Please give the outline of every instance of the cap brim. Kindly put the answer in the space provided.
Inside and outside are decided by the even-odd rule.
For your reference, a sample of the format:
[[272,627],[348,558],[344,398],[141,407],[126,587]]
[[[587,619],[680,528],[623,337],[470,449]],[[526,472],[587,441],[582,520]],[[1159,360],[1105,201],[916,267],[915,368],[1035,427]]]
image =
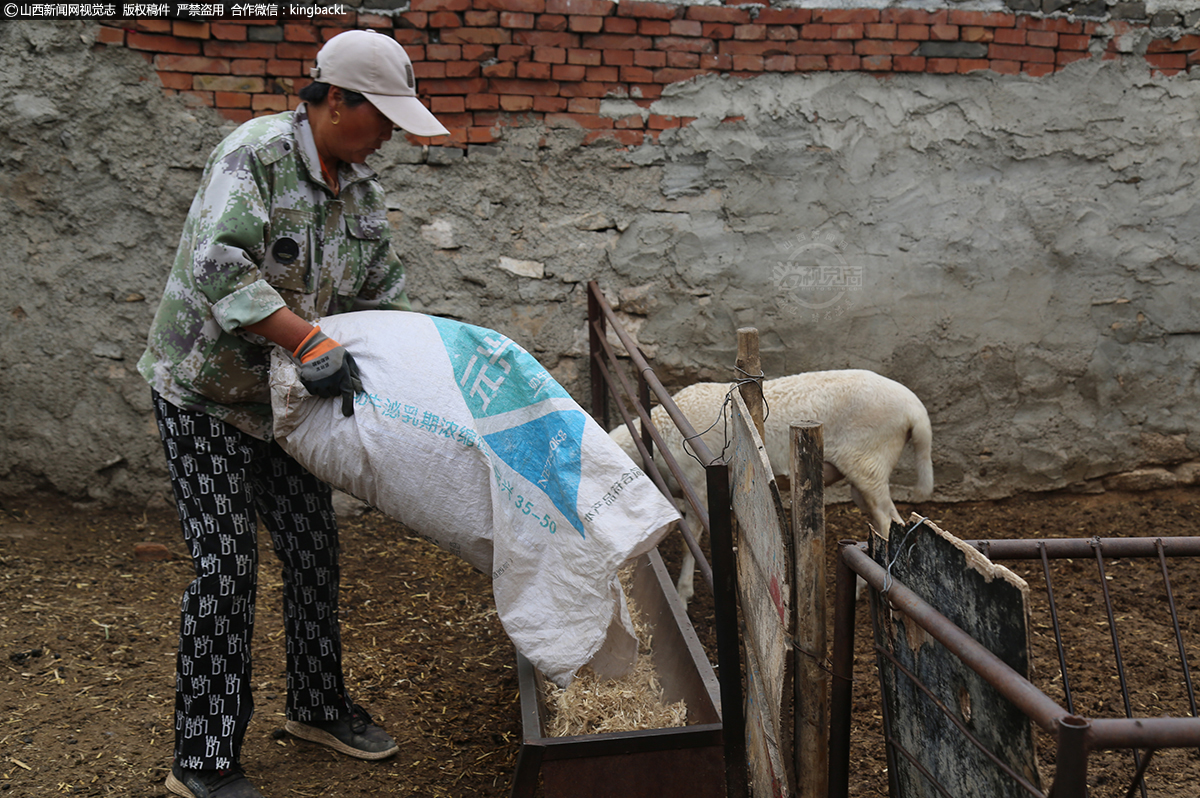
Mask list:
[[449,135],[449,131],[440,123],[418,98],[408,96],[380,95],[363,92],[370,102],[396,125],[413,134],[427,137]]

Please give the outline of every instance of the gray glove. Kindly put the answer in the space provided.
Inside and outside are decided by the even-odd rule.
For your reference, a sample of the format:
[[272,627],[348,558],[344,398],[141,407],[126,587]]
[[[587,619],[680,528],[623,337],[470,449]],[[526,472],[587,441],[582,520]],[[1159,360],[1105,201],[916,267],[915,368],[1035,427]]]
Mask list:
[[299,374],[302,384],[311,394],[322,397],[342,396],[342,416],[350,416],[354,414],[353,404],[354,394],[363,391],[359,370],[351,354],[341,345],[321,332],[319,327],[314,327],[313,331],[306,337],[294,354],[300,363]]

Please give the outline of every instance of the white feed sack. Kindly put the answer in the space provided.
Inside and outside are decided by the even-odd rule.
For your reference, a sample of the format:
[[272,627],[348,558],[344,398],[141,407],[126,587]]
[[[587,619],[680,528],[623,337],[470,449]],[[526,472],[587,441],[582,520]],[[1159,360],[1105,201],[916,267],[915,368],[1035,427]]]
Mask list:
[[289,356],[277,350],[272,362],[271,391],[276,437],[285,450],[321,479],[385,512],[408,528],[492,576],[497,613],[516,648],[550,679],[564,688],[585,663],[607,678],[623,675],[636,660],[637,642],[617,574],[622,564],[655,546],[678,513],[646,476],[532,356],[513,341],[491,330],[422,314],[393,311],[363,311],[322,319],[321,329],[355,355],[365,390],[356,397],[354,416],[342,417],[340,399],[320,399],[307,393]]

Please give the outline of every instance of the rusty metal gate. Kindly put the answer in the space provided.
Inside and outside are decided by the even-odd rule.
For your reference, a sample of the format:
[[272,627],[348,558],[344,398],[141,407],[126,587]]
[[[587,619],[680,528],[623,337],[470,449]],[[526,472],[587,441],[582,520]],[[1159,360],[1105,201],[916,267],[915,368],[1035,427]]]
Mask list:
[[[1016,672],[889,573],[867,553],[867,544],[844,542],[841,547],[836,581],[830,757],[830,796],[849,795],[851,710],[855,609],[855,574],[862,576],[874,591],[885,592],[880,605],[916,624],[1007,699],[1053,742],[1054,766],[1052,785],[1047,794],[1017,773],[1005,773],[1025,794],[1058,798],[1085,798],[1088,794],[1089,759],[1101,752],[1124,751],[1129,760],[1119,796],[1149,795],[1145,779],[1160,751],[1200,747],[1200,727],[1188,645],[1170,573],[1170,562],[1200,556],[1200,538],[1182,537],[1106,538],[967,541],[993,561],[1028,561],[1034,569],[1039,562],[1044,583],[1046,618],[1059,663],[1057,675],[1065,706]],[[1120,625],[1129,622],[1113,595],[1111,565],[1116,559],[1140,561],[1156,570],[1164,627],[1174,639],[1164,644],[1160,662],[1165,669],[1169,664],[1181,683],[1187,717],[1136,717],[1130,697],[1130,670],[1120,644]],[[1056,561],[1093,563],[1106,626],[1110,635],[1114,679],[1119,685],[1123,717],[1091,717],[1078,708],[1064,643],[1071,625],[1063,623],[1051,564]],[[922,760],[922,751],[904,747],[892,733],[892,719],[884,712],[890,794],[897,795],[894,765],[902,759],[922,773],[934,794],[949,794]],[[879,670],[892,669],[894,678],[916,680],[916,676],[888,656],[888,652],[875,645]],[[955,709],[934,697],[935,702],[970,743],[981,748],[983,744],[962,722],[954,718]],[[993,752],[984,750],[983,755],[1002,771],[1004,766]],[[936,697],[938,685],[916,684],[916,688]],[[1138,580],[1137,590],[1146,590],[1145,576]],[[1192,599],[1188,610],[1198,609]]]

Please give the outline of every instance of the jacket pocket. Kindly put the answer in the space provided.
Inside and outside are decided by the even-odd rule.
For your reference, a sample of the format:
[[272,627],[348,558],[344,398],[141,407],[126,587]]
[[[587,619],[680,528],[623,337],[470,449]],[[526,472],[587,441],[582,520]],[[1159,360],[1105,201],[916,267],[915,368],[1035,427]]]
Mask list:
[[387,224],[386,215],[382,212],[367,214],[347,214],[345,218],[348,235],[346,258],[341,276],[337,283],[336,293],[344,300],[353,300],[360,292],[367,276],[367,266],[381,244]]

